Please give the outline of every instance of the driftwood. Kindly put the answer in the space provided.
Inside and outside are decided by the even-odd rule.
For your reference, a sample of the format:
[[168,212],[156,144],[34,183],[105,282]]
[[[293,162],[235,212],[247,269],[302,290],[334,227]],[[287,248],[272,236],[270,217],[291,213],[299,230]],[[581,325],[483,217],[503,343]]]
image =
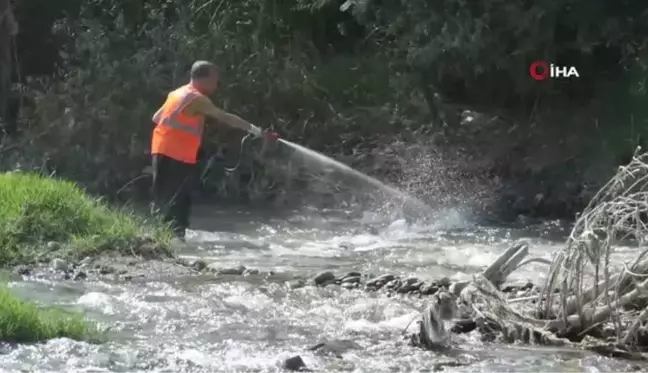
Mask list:
[[[454,283],[449,292],[439,292],[432,297],[421,316],[418,333],[411,337],[413,344],[428,348],[440,348],[449,342],[448,332],[444,324],[448,320],[455,318],[460,308],[467,308],[471,304],[490,303],[485,300],[473,303],[464,301],[460,303],[458,296],[466,297],[466,294],[477,294],[474,288],[476,280],[469,282]],[[510,248],[503,254],[479,276],[480,282],[490,283],[490,289],[483,293],[496,299],[492,303],[497,303],[499,296],[493,294],[492,289],[497,289],[495,284],[501,285],[506,279],[520,264],[528,254],[528,246],[524,244],[519,244]],[[480,312],[475,309],[482,324],[487,321]],[[488,320],[501,320],[491,318]]]
[[[627,313],[623,308],[646,297],[646,275],[648,268],[646,241],[648,230],[645,222],[648,216],[648,154],[636,155],[627,166],[621,167],[618,173],[595,196],[576,222],[567,242],[566,248],[556,257],[544,288],[544,296],[539,305],[539,315],[547,317],[553,315],[562,321],[560,332],[582,333],[587,329],[604,322],[614,329],[618,342],[634,340],[624,330],[623,318],[640,316]],[[616,247],[628,245],[628,238],[638,252],[632,265],[615,266],[612,260]],[[557,284],[560,291],[555,299],[553,290]]]
[[[623,168],[601,189],[576,221],[564,248],[555,254],[552,262],[535,258],[525,260],[529,248],[522,244],[510,248],[480,275],[475,276],[472,281],[454,284],[448,293],[435,295],[422,315],[418,331],[412,338],[415,345],[425,348],[441,348],[449,343],[451,335],[443,324],[454,318],[455,324],[450,332],[470,332],[476,330],[487,340],[580,347],[611,356],[639,359],[645,359],[648,352],[648,305],[648,181],[648,153],[640,155],[636,153],[631,162]],[[541,262],[550,264],[545,283],[532,294],[525,294],[509,300],[499,289],[513,271],[531,262]],[[614,257],[616,249],[621,246],[635,248],[636,254],[632,263],[621,263]]]

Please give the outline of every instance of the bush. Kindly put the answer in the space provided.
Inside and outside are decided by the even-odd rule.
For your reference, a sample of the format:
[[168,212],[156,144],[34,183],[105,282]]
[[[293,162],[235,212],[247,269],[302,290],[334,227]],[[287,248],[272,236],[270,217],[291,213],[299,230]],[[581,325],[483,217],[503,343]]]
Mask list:
[[[635,145],[645,142],[648,117],[644,109],[648,29],[640,16],[645,7],[639,2],[622,2],[569,0],[524,2],[467,2],[462,0],[360,1],[351,0],[223,1],[199,0],[187,2],[164,0],[128,2],[109,0],[66,0],[54,7],[45,0],[22,0],[15,6],[19,27],[17,59],[21,78],[15,89],[25,100],[17,136],[0,142],[0,169],[45,170],[77,181],[93,192],[118,198],[139,197],[150,185],[136,182],[150,159],[146,156],[153,127],[149,120],[168,92],[186,81],[190,63],[197,59],[214,60],[223,70],[223,85],[213,100],[220,106],[264,127],[271,127],[290,140],[334,156],[353,154],[358,159],[367,155],[374,146],[392,142],[394,135],[419,139],[432,154],[442,147],[450,154],[460,147],[477,155],[468,168],[505,179],[523,178],[539,169],[559,169],[564,174],[577,174],[564,160],[578,159],[578,174],[606,175],[607,164],[632,154]],[[231,188],[212,188],[211,193],[227,199],[275,185],[275,190],[286,190],[291,174],[278,182],[268,176],[266,159],[240,172],[255,173],[252,182],[235,172],[226,176]],[[529,77],[528,64],[539,58],[567,66],[578,66],[579,80],[552,80],[539,83]],[[217,128],[205,142],[208,149],[216,141],[236,155],[241,133]],[[464,109],[481,113],[485,119],[468,126],[462,121]],[[594,163],[606,164],[602,171],[580,170]],[[558,176],[554,182],[559,189],[565,182]],[[589,178],[574,183],[590,184]]]
[[[223,22],[212,23],[213,17],[201,3],[177,5],[167,11],[152,5],[143,12],[144,18],[133,29],[127,26],[128,12],[101,17],[88,8],[81,19],[68,19],[55,24],[55,32],[72,37],[61,48],[59,73],[50,77],[26,79],[25,95],[34,103],[23,111],[21,131],[25,141],[3,153],[0,169],[46,170],[77,181],[94,192],[113,197],[116,190],[122,191],[119,197],[126,197],[129,192],[147,188],[148,184],[131,183],[151,161],[147,155],[153,125],[150,118],[169,92],[187,81],[190,64],[198,58],[215,61],[223,70],[222,89],[213,97],[216,104],[256,124],[279,131],[283,136],[306,146],[335,154],[381,132],[399,132],[403,129],[400,125],[407,112],[417,112],[424,104],[418,94],[406,88],[410,77],[398,74],[390,60],[373,49],[360,51],[358,55],[342,54],[321,55],[309,49],[310,41],[298,42],[281,31],[283,20],[267,18],[273,11],[261,9],[256,2],[246,1],[227,8],[218,18]],[[217,143],[235,152],[242,133],[218,125],[205,143]],[[313,16],[286,4],[285,12],[298,20]],[[263,25],[247,25],[247,19],[264,19]],[[249,33],[259,35],[258,43],[249,43]],[[351,17],[336,10],[329,17]],[[87,7],[99,6],[97,2],[88,2]],[[281,41],[282,36],[292,40],[289,44]]]
[[11,172],[0,174],[0,213],[4,217],[0,224],[0,265],[33,260],[42,255],[47,243],[53,241],[64,244],[65,253],[72,255],[87,255],[92,251],[110,249],[123,251],[132,249],[144,235],[149,236],[158,244],[166,244],[171,236],[169,230],[161,225],[150,226],[141,218],[129,212],[112,209],[100,201],[88,195],[73,182],[26,173]]
[[26,343],[43,341],[55,338],[69,338],[77,340],[87,340],[93,338],[97,332],[88,324],[80,314],[52,308],[41,308],[32,303],[24,301],[15,296],[11,291],[3,287],[0,291],[0,339],[4,342]]

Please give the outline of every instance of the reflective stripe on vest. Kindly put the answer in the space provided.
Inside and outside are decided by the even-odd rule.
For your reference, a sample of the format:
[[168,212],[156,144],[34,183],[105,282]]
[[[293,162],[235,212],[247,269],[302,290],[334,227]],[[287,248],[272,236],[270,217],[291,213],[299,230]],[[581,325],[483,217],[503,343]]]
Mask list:
[[189,88],[184,88],[186,91],[183,98],[170,115],[165,118],[162,118],[162,109],[156,112],[153,119],[156,124],[170,127],[178,130],[188,132],[201,138],[204,130],[204,123],[201,123],[197,126],[188,125],[180,122],[178,118],[182,113],[183,110],[190,104],[192,100],[200,96],[200,94],[194,92]]

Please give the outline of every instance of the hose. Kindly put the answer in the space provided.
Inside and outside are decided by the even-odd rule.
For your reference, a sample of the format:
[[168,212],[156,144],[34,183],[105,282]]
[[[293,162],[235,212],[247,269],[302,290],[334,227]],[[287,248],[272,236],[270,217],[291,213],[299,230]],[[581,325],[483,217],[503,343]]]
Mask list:
[[[240,150],[236,164],[232,168],[224,167],[224,170],[228,172],[233,172],[237,170],[240,165],[242,156],[243,155],[245,143],[254,136],[251,134],[247,134],[241,139],[240,146]],[[202,186],[214,162],[218,155],[214,153],[208,160],[200,177],[199,182]],[[152,176],[152,172],[143,171],[145,172],[131,180],[119,189],[116,193],[118,195],[121,193],[134,183],[143,178]],[[279,135],[275,132],[264,132],[263,137],[267,140],[275,141],[279,139]],[[10,150],[14,147],[10,147],[6,148],[0,148],[0,154],[4,151]],[[44,133],[40,135],[47,134]]]
[[[243,136],[240,143],[240,150],[238,156],[237,161],[233,167],[224,167],[224,170],[228,172],[234,172],[239,168],[243,154],[245,143],[253,136],[250,134],[246,134],[248,135]],[[205,180],[211,168],[219,154],[213,154],[208,160],[204,168],[200,178],[200,182],[203,183]]]
[[[252,138],[252,134],[248,134],[244,136],[243,136],[240,143],[240,148],[239,153],[236,164],[232,167],[231,168],[225,167],[224,166],[225,171],[232,172],[236,171],[240,165],[244,150],[245,143],[246,143],[248,139]],[[213,164],[213,161],[216,157],[215,155],[210,158]],[[208,167],[212,165],[208,163]]]

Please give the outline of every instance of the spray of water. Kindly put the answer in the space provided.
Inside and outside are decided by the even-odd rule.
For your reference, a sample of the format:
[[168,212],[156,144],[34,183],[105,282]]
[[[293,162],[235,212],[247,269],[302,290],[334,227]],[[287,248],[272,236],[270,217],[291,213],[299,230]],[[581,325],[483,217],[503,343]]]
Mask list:
[[281,143],[322,164],[332,166],[341,171],[349,175],[352,175],[365,182],[381,190],[386,192],[394,197],[401,199],[410,206],[415,206],[416,208],[428,211],[432,211],[433,210],[422,201],[384,183],[372,177],[350,167],[323,154],[295,143],[282,139],[278,139]]

